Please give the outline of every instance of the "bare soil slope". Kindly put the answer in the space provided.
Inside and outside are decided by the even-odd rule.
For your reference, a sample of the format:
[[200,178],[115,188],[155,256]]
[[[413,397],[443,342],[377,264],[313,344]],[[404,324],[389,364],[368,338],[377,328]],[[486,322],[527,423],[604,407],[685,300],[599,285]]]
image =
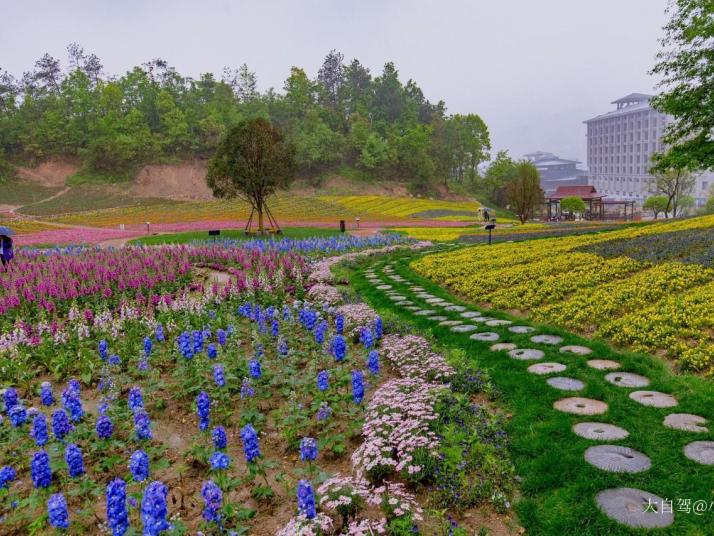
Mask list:
[[133,185],[128,193],[133,196],[151,198],[165,198],[182,201],[197,200],[212,200],[213,196],[205,181],[207,165],[206,161],[195,161],[176,164],[145,165],[138,174]]
[[20,177],[26,180],[38,183],[47,187],[65,187],[68,178],[79,171],[79,165],[68,160],[56,159],[50,159],[32,168],[22,167],[17,167],[17,172]]

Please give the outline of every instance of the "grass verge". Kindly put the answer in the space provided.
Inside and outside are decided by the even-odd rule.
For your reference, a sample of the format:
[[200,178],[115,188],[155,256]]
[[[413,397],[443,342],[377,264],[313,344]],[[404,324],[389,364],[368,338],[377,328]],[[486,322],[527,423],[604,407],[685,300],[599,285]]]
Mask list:
[[[177,244],[188,243],[196,241],[212,240],[207,231],[193,231],[180,233],[154,235],[137,238],[128,242],[131,244],[154,245],[169,244]],[[297,227],[293,228],[284,228],[282,235],[270,235],[277,238],[283,237],[297,239],[303,239],[317,237],[326,237],[338,235],[339,231],[331,229],[307,227]],[[229,230],[221,230],[220,240],[247,240],[265,238],[260,236],[253,235],[247,236],[242,229],[231,229]]]

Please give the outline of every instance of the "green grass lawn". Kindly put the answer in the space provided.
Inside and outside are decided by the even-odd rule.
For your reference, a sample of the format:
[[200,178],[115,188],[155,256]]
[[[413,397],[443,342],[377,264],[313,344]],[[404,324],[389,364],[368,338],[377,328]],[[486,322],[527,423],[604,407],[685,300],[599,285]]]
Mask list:
[[[513,334],[505,327],[485,327],[478,330],[499,332],[501,342],[513,342],[520,348],[538,348],[546,353],[539,362],[558,362],[567,365],[567,370],[556,375],[581,379],[587,386],[580,392],[557,391],[545,382],[547,376],[537,376],[525,370],[535,361],[514,361],[504,352],[491,352],[491,343],[471,340],[468,334],[459,334],[397,306],[363,277],[361,269],[375,262],[369,259],[350,273],[350,279],[359,295],[379,311],[407,321],[419,332],[431,337],[435,344],[446,349],[462,349],[488,372],[501,393],[498,403],[511,418],[508,427],[512,456],[519,476],[521,497],[516,501],[516,512],[528,535],[578,536],[648,534],[687,535],[714,535],[714,511],[698,515],[677,510],[677,499],[714,501],[714,469],[689,460],[682,453],[683,446],[693,441],[714,440],[714,430],[710,421],[708,433],[691,433],[667,429],[661,422],[669,413],[692,413],[713,419],[714,383],[697,376],[673,374],[663,361],[647,355],[616,351],[603,341],[589,340],[560,329],[536,324],[492,310],[483,311],[488,317],[510,319],[519,325],[533,325],[537,332],[563,336],[563,344],[585,345],[593,349],[591,356],[564,355],[555,347],[533,343],[528,339],[534,334]],[[595,501],[597,492],[616,487],[638,488],[674,501],[675,522],[668,528],[648,531],[630,529],[611,520],[600,512]],[[651,457],[652,469],[638,474],[611,473],[602,471],[585,462],[583,455],[588,446],[606,443],[586,440],[570,431],[574,423],[587,421],[608,422],[623,427],[631,433],[626,439],[608,443],[628,446]],[[605,372],[588,367],[586,361],[592,358],[614,359],[622,364],[621,370],[646,375],[652,384],[642,389],[672,393],[680,404],[674,408],[660,409],[640,405],[627,397],[634,390],[614,386],[604,381]],[[461,320],[458,313],[427,305],[409,290],[410,285],[420,285],[429,293],[475,310],[481,310],[412,272],[407,264],[415,255],[400,253],[388,258],[397,273],[409,279],[407,284],[384,279],[396,290],[418,305],[438,310],[438,314]],[[609,404],[609,410],[601,416],[581,417],[553,410],[553,402],[571,395],[601,400]]]
[[34,203],[47,198],[53,195],[61,190],[61,188],[46,187],[36,183],[19,179],[10,179],[3,183],[0,181],[0,190],[3,192],[0,196],[0,204],[17,205],[24,205]]
[[[340,234],[338,230],[324,228],[302,227],[295,228],[284,228],[282,235],[272,235],[265,237],[254,235],[247,236],[242,229],[221,230],[220,239],[241,240],[245,240],[274,237],[277,238],[284,237],[296,239],[302,239],[316,237],[326,237]],[[180,233],[155,235],[142,237],[130,241],[130,244],[156,245],[165,244],[178,244],[204,240],[210,240],[213,238],[208,236],[208,231],[192,231]]]

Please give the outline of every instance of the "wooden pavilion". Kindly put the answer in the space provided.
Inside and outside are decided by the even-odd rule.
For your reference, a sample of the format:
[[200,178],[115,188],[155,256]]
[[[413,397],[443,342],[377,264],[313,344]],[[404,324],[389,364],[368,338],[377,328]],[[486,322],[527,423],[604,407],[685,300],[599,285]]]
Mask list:
[[618,200],[604,199],[607,195],[598,193],[594,186],[590,185],[582,185],[578,186],[559,186],[555,192],[546,198],[548,222],[561,219],[562,213],[560,204],[563,199],[569,197],[577,197],[583,200],[587,208],[584,218],[590,220],[603,220],[607,218],[607,214],[606,207],[623,207],[624,211],[623,215],[625,220],[634,219],[635,215],[635,201],[629,200]]

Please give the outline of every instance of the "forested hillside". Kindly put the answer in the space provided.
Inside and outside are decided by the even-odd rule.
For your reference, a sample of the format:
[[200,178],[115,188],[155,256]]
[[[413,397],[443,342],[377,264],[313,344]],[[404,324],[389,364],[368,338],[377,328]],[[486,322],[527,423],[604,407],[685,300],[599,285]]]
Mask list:
[[85,173],[113,177],[132,176],[141,164],[177,159],[211,156],[225,130],[242,119],[261,115],[283,130],[296,147],[300,174],[313,175],[348,165],[380,177],[404,180],[415,193],[429,190],[436,182],[466,181],[475,176],[478,164],[488,158],[490,143],[487,127],[478,115],[447,115],[445,102],[429,102],[415,81],[401,82],[396,65],[387,62],[377,76],[356,59],[346,64],[343,55],[335,51],[328,53],[315,79],[311,79],[303,69],[293,66],[282,88],[258,92],[256,75],[244,64],[237,69],[225,68],[220,76],[206,72],[196,79],[184,76],[162,59],[151,60],[118,77],[105,72],[100,58],[71,43],[66,64],[46,53],[29,71],[18,76],[0,69],[0,175],[7,166],[2,160],[13,162],[35,162],[50,156],[71,156],[81,160]]

